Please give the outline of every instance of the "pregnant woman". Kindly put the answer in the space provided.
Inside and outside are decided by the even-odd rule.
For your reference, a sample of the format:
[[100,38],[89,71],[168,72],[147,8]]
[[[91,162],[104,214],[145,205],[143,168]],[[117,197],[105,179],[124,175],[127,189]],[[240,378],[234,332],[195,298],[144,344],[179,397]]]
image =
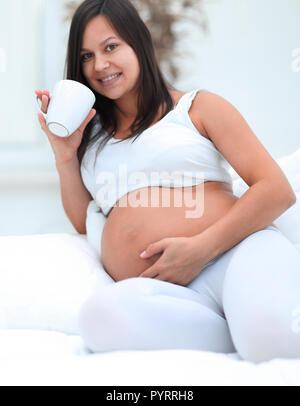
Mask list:
[[[278,357],[300,358],[300,335],[295,318],[300,307],[300,254],[272,223],[277,218],[295,203],[296,197],[284,173],[256,137],[240,113],[225,99],[208,91],[196,89],[185,93],[177,90],[166,82],[158,66],[150,33],[129,0],[85,0],[73,15],[69,38],[67,62],[67,79],[79,81],[89,87],[96,96],[96,104],[78,130],[68,138],[61,139],[48,131],[43,116],[39,113],[39,121],[53,148],[61,184],[62,201],[67,215],[78,232],[86,234],[87,209],[91,201],[95,202],[106,219],[99,248],[103,266],[115,282],[98,290],[84,303],[80,313],[80,330],[87,346],[93,351],[163,349],[182,348],[229,353],[237,351],[243,359],[258,362]],[[229,169],[230,164],[250,188],[241,198],[234,197]],[[42,110],[46,112],[50,97],[49,91],[35,91],[42,102]]]

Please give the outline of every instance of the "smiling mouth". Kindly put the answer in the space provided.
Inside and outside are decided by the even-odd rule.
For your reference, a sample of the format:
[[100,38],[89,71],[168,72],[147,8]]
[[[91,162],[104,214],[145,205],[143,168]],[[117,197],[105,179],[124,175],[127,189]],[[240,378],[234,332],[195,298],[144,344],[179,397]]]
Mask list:
[[113,75],[107,79],[103,80],[99,79],[96,80],[103,85],[108,85],[113,83],[117,81],[122,74],[123,73],[119,73],[115,75]]

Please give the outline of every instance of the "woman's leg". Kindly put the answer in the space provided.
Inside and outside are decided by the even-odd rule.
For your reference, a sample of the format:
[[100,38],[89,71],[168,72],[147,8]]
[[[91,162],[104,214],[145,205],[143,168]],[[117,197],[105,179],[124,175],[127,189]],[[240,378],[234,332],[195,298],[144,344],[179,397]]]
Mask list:
[[81,308],[79,323],[80,332],[88,348],[95,352],[118,350],[190,349],[226,353],[235,352],[225,319],[220,313],[211,299],[204,294],[202,295],[189,288],[150,278],[130,278],[110,285],[95,292]]
[[290,241],[279,231],[271,227],[267,227],[266,229],[256,232],[228,251],[230,258],[224,280],[222,296],[223,308],[235,347],[242,358],[254,362],[267,361],[274,358],[300,358],[300,326],[299,322],[300,310],[300,254]]
[[300,254],[288,239],[272,226],[253,234],[217,258],[204,268],[196,278],[186,287],[146,278],[131,278],[111,285],[96,292],[82,307],[80,317],[80,331],[87,345],[92,351],[104,351],[128,349],[153,349],[184,348],[229,353],[237,350],[243,359],[255,362],[267,360],[277,357],[300,357]]

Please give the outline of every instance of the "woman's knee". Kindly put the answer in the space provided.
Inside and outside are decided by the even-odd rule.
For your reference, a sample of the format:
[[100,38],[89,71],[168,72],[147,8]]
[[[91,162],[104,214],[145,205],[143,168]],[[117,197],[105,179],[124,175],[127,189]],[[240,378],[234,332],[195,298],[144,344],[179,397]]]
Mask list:
[[295,309],[300,309],[300,296],[299,292],[300,280],[300,255],[294,246],[279,232],[266,229],[253,234],[237,246],[234,254],[231,258],[225,277],[222,296],[224,311],[235,346],[242,357],[247,360],[254,362],[261,362],[276,358],[300,358],[300,331],[295,331]]
[[143,319],[144,315],[148,313],[147,308],[149,304],[147,297],[151,296],[155,290],[155,280],[147,278],[129,278],[104,287],[96,291],[82,304],[79,314],[79,331],[87,346],[93,351],[107,351],[117,349],[128,348],[129,345],[127,337],[134,337],[137,328],[142,328],[141,324]]

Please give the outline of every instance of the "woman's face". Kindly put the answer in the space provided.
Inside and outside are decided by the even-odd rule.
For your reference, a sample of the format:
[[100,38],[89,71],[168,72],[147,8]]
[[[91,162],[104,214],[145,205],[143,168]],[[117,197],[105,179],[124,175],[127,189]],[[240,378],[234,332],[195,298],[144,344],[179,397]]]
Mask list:
[[[134,92],[140,71],[138,59],[133,49],[123,40],[119,36],[104,16],[100,15],[93,18],[87,25],[84,32],[81,49],[81,60],[82,72],[92,89],[106,97],[115,100],[119,99],[128,94]],[[120,75],[112,80],[103,81],[111,76],[116,74]]]

